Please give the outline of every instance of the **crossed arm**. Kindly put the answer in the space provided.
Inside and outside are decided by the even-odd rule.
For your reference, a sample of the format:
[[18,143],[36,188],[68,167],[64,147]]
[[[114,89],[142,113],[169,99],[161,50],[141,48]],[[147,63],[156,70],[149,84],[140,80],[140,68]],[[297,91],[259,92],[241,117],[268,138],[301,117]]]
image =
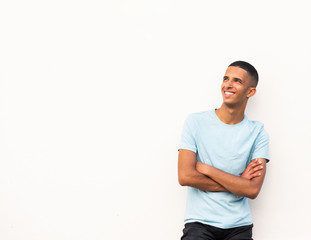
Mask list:
[[183,186],[190,186],[205,191],[228,191],[240,196],[244,196],[252,199],[256,198],[259,193],[264,180],[266,169],[266,159],[257,159],[252,161],[247,167],[241,176],[235,176],[207,164],[205,164],[196,161],[196,153],[188,150],[181,149],[179,150],[178,165],[178,173],[179,183]]

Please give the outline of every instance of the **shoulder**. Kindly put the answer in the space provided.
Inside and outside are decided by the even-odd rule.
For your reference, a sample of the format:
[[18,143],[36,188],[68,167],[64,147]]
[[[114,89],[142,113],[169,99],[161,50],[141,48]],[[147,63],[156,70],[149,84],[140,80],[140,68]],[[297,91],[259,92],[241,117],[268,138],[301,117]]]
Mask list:
[[261,121],[248,120],[248,126],[250,131],[259,135],[265,135],[263,136],[269,137],[268,134],[269,133],[265,130],[264,123],[260,122]]
[[209,118],[209,111],[203,111],[201,112],[197,112],[188,114],[187,118],[186,116],[185,126],[189,129],[191,129],[195,131],[196,132],[197,130],[202,128],[208,121],[207,121]]
[[248,120],[249,125],[254,128],[259,128],[260,129],[264,128],[264,124],[261,122],[260,121]]
[[192,121],[200,121],[208,119],[211,115],[211,110],[207,110],[209,111],[203,111],[199,112],[191,113],[187,116],[187,120]]

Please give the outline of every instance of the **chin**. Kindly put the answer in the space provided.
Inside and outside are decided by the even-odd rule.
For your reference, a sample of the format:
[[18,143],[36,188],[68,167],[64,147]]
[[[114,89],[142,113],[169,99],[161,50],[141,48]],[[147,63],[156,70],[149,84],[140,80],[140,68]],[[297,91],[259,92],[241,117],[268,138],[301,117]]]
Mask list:
[[234,100],[233,102],[232,99],[228,99],[224,98],[223,101],[224,104],[235,104]]
[[229,108],[233,108],[237,106],[237,104],[233,103],[223,102],[223,104]]
[[239,105],[239,103],[235,101],[232,100],[234,99],[223,99],[223,103],[224,105],[232,107],[235,106]]
[[227,106],[229,108],[237,108],[242,106],[247,103],[243,102],[240,102],[228,101],[223,101],[223,104]]

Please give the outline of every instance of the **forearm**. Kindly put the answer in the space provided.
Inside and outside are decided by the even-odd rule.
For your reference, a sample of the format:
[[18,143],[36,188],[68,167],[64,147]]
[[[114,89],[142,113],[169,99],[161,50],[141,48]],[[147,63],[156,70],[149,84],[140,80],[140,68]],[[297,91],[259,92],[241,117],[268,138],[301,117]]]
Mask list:
[[183,186],[188,186],[196,188],[203,191],[218,192],[222,192],[229,191],[226,189],[220,184],[215,181],[209,177],[195,170],[194,170],[184,174],[180,173],[179,176],[179,183]]
[[220,191],[227,191],[222,185],[216,182],[207,176],[199,172],[196,168],[196,153],[193,152],[188,150],[182,149],[181,148],[179,152],[178,163],[178,178],[180,185],[193,187],[203,191],[209,191],[213,192]]
[[[256,198],[260,190],[264,176],[258,177],[259,178],[249,180],[242,177],[236,176],[228,173],[216,168],[206,164],[198,163],[199,167],[196,168],[198,168],[200,172],[209,177],[215,181],[220,184],[229,191],[236,195],[240,196],[244,196],[252,199]],[[260,174],[264,175],[264,171],[263,170]]]
[[252,185],[252,180],[245,179],[237,176],[235,176],[225,172],[213,167],[212,166],[209,175],[212,179],[226,187],[229,191],[236,195],[240,196],[244,196],[250,198],[255,198],[255,195],[256,191],[255,186]]

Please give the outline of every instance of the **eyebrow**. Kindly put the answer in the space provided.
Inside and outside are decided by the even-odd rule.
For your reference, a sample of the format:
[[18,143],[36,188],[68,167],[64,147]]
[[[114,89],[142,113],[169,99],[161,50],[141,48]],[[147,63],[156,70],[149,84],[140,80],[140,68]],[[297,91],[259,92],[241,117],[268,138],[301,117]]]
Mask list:
[[242,79],[238,78],[234,78],[234,80],[240,80],[243,84],[244,81]]
[[[242,79],[238,78],[233,78],[234,80],[238,80],[242,82],[243,84],[244,82]],[[229,77],[225,75],[223,78],[224,79],[228,79]]]

